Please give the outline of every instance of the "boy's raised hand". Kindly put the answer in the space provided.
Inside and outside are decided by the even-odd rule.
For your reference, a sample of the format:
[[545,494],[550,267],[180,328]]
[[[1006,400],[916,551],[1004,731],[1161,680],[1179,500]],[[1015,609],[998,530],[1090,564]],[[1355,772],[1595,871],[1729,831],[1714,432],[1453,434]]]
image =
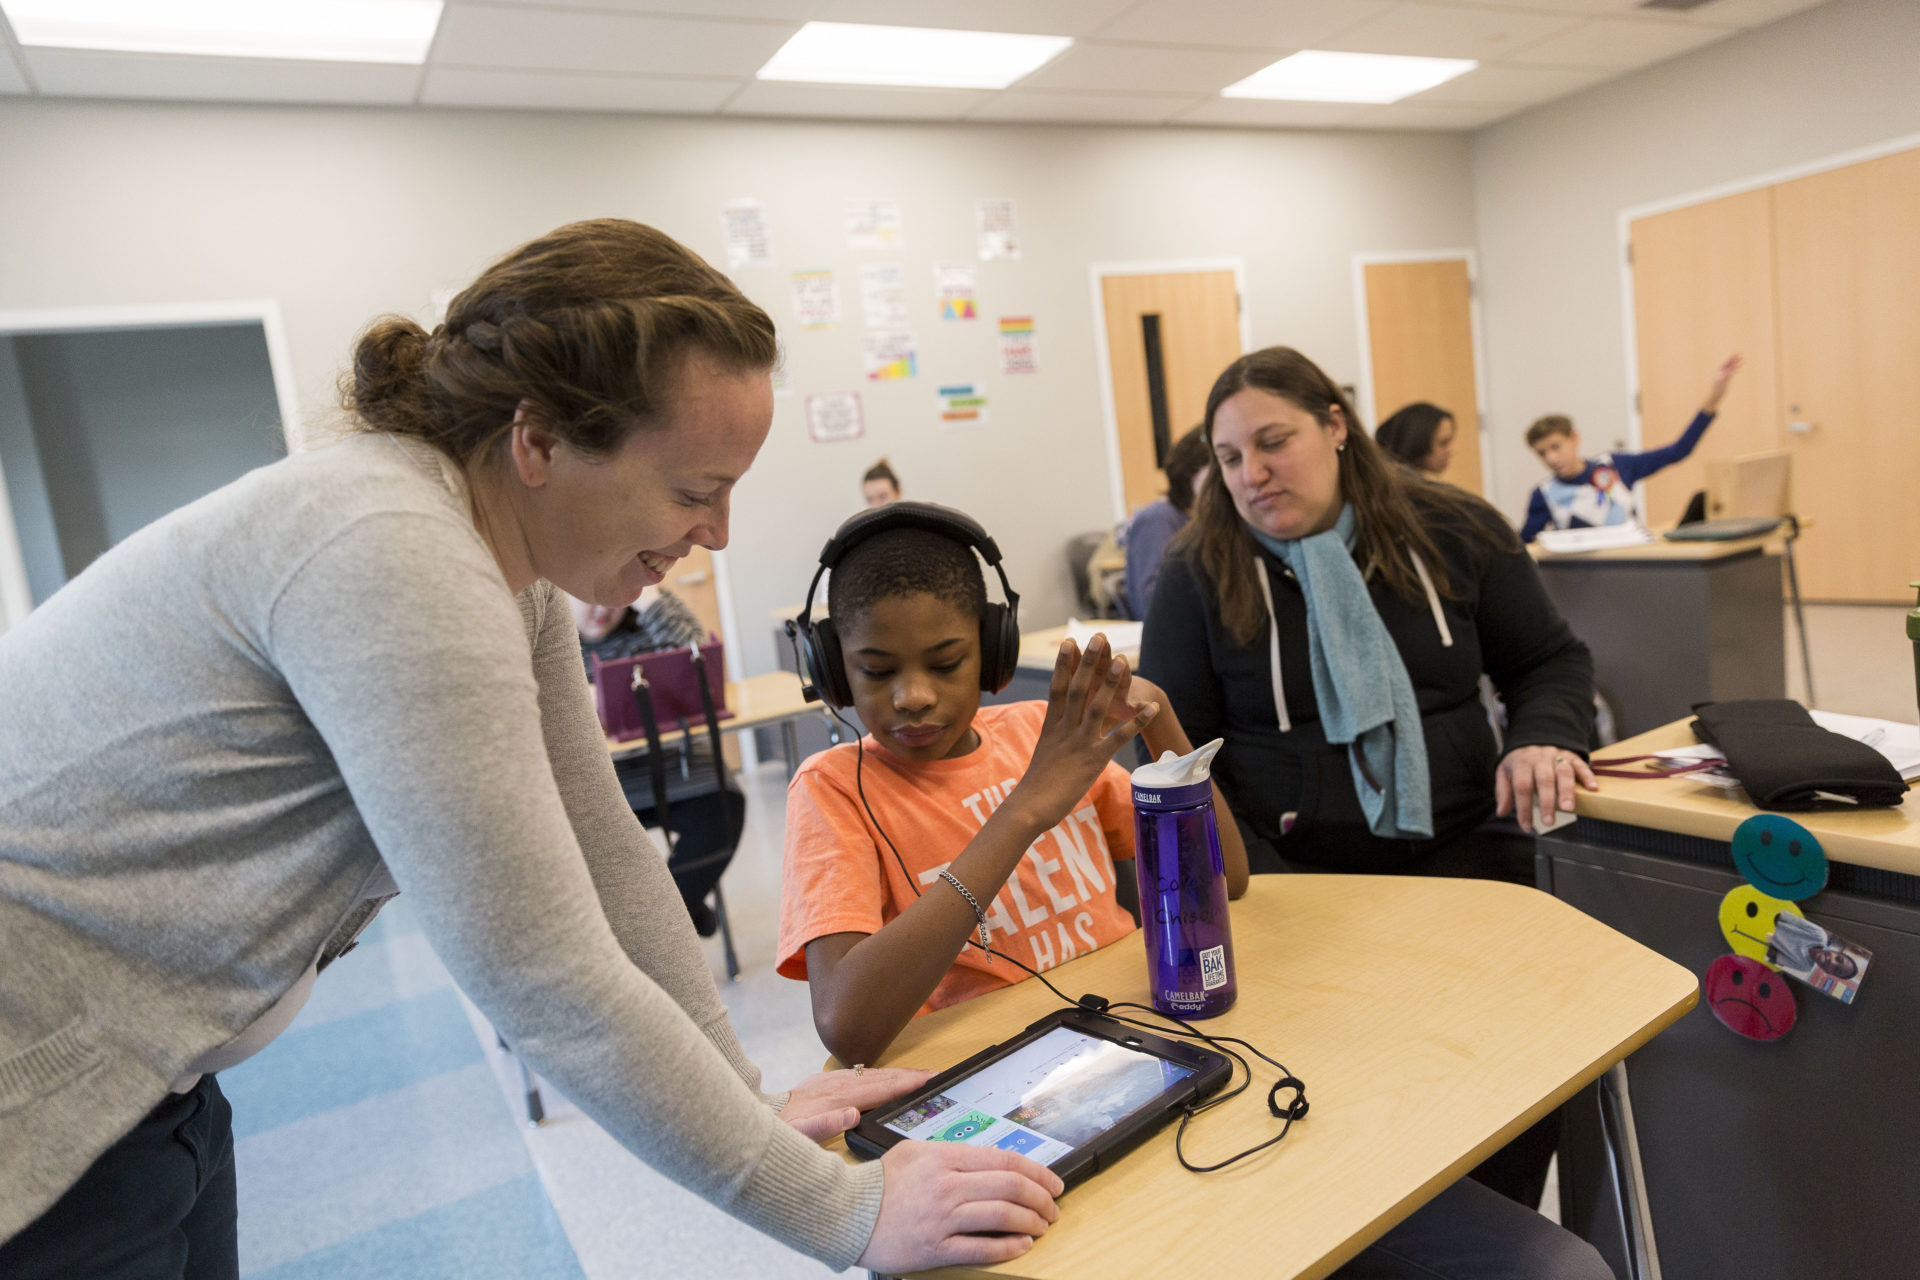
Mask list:
[[1014,794],[1044,827],[1055,825],[1083,797],[1118,750],[1143,729],[1160,712],[1159,702],[1131,703],[1127,697],[1132,677],[1125,659],[1114,657],[1105,635],[1095,635],[1083,654],[1070,638],[1062,645],[1051,680],[1045,721],[1028,768]]
[[1722,362],[1716,369],[1704,407],[1711,411],[1716,410],[1733,377],[1743,365],[1743,357],[1736,352]]

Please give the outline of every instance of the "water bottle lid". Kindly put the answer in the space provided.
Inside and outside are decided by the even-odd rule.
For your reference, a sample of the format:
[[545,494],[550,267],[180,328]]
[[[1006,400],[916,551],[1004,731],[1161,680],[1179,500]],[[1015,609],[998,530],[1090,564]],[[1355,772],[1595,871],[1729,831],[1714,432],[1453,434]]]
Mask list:
[[1136,805],[1161,808],[1185,808],[1207,801],[1211,796],[1210,764],[1225,740],[1218,738],[1185,755],[1177,756],[1171,751],[1165,752],[1160,759],[1134,769],[1132,776],[1133,799]]

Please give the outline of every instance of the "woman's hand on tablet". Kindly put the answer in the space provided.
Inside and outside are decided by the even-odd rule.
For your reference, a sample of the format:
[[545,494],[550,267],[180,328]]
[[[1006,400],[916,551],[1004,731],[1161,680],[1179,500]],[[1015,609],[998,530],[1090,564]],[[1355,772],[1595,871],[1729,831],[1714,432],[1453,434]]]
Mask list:
[[858,1125],[860,1113],[920,1088],[933,1074],[928,1071],[900,1068],[862,1068],[858,1071],[844,1070],[821,1072],[802,1080],[793,1089],[779,1117],[813,1141],[824,1142]]
[[1059,1216],[1054,1200],[1065,1188],[1059,1177],[1037,1162],[1004,1150],[953,1143],[902,1142],[890,1149],[881,1161],[885,1170],[883,1198],[875,1229],[857,1264],[880,1273],[910,1272],[934,1267],[1002,1262],[1025,1253]]

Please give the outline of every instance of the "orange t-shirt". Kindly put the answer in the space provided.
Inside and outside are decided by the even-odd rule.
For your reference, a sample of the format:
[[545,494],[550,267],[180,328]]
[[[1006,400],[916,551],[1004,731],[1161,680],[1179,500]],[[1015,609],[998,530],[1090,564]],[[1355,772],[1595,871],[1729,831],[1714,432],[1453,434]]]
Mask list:
[[[778,973],[805,980],[807,942],[836,933],[875,934],[914,900],[915,890],[954,893],[938,876],[969,843],[1026,771],[1045,717],[1045,702],[981,707],[973,722],[981,744],[965,757],[920,763],[903,761],[866,738],[862,778],[866,799],[913,876],[911,886],[856,790],[856,747],[846,743],[811,758],[798,770],[788,793]],[[990,903],[971,885],[986,907],[991,947],[1041,971],[1124,937],[1136,927],[1114,895],[1115,860],[1134,856],[1134,821],[1128,773],[1111,762],[1065,820],[1036,840]],[[968,945],[919,1011],[929,1012],[1026,978],[1025,973]]]

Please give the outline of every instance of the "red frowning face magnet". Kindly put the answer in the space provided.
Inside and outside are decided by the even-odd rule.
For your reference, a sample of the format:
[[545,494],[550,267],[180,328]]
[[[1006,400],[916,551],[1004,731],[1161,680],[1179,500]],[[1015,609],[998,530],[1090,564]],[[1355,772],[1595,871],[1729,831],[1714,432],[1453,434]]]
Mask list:
[[1704,981],[1704,996],[1715,1018],[1731,1030],[1750,1039],[1766,1041],[1778,1039],[1791,1030],[1797,1018],[1797,1004],[1785,978],[1757,960],[1737,955],[1724,955],[1712,961]]

